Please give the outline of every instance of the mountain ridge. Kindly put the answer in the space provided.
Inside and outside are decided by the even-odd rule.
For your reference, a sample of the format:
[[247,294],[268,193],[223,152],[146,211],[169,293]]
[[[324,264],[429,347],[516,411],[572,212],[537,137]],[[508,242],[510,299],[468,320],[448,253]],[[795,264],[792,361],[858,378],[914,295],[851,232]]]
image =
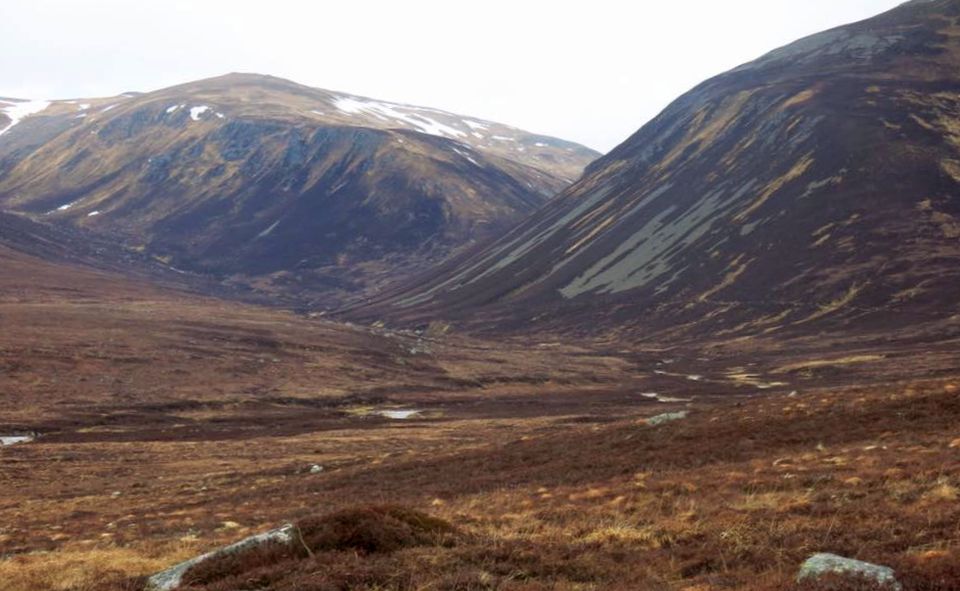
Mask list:
[[358,309],[345,310],[346,317],[416,323],[438,318],[477,330],[541,330],[583,334],[607,331],[639,338],[691,338],[720,332],[733,338],[793,331],[881,329],[929,320],[952,332],[958,310],[951,296],[960,286],[956,263],[960,260],[960,203],[956,200],[959,145],[951,123],[958,116],[956,64],[960,61],[960,2],[941,0],[898,7],[880,16],[805,38],[699,84],[604,157],[591,164],[578,182],[484,251]]
[[420,107],[405,112],[392,104],[307,87],[282,79],[257,75],[229,75],[151,92],[101,99],[57,101],[15,124],[0,140],[0,207],[52,222],[73,225],[116,238],[131,248],[181,269],[218,276],[287,301],[309,301],[324,307],[374,290],[396,277],[424,268],[500,233],[563,188],[594,153],[558,139],[551,144],[520,130]]

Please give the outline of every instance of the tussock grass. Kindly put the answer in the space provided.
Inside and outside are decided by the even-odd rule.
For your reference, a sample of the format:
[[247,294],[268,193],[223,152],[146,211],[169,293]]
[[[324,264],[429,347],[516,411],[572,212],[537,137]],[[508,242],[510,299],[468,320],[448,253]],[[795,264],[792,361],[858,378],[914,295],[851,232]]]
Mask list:
[[193,544],[174,543],[169,544],[122,547],[110,546],[95,548],[83,548],[71,547],[52,552],[31,553],[0,560],[0,591],[97,591],[111,589],[139,588],[141,582],[138,577],[149,575],[166,567],[169,561],[185,560],[197,554],[197,546]]
[[[654,431],[628,422],[601,428],[577,428],[577,446],[563,445],[563,436],[528,438],[441,459],[414,459],[318,486],[314,491],[358,491],[389,474],[396,489],[415,490],[434,518],[406,509],[357,508],[306,520],[304,537],[315,552],[262,557],[241,572],[264,589],[376,589],[605,590],[609,589],[849,591],[873,587],[839,578],[795,584],[798,567],[812,552],[827,551],[894,567],[906,591],[942,591],[960,588],[960,514],[952,475],[960,469],[960,455],[952,447],[960,401],[953,390],[938,384],[882,392],[858,390],[835,396],[799,396],[788,401],[769,396],[738,407],[722,407]],[[192,590],[217,591],[240,588],[235,569]],[[417,535],[417,524],[433,524]]]

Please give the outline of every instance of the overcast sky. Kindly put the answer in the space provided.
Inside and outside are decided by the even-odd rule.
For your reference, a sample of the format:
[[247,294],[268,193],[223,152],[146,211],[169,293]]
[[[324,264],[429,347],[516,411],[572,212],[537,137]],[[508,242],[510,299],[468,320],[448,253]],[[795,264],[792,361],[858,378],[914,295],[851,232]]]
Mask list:
[[127,90],[149,90],[233,71],[268,73],[313,86],[439,108],[516,125],[529,130],[570,139],[604,151],[619,143],[684,91],[707,78],[807,34],[864,18],[896,6],[902,0],[584,0],[575,2],[530,0],[437,1],[429,0],[300,1],[288,0],[0,0],[0,96],[42,99],[114,95]]

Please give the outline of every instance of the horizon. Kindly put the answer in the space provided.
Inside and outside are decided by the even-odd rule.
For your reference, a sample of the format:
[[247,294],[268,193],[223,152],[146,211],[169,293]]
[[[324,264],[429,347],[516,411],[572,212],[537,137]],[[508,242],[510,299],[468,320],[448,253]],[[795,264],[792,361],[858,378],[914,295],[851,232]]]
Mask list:
[[[901,4],[900,0],[850,0],[839,6],[826,0],[813,0],[799,7],[789,1],[736,0],[721,6],[696,2],[697,20],[689,20],[690,5],[627,7],[603,0],[587,13],[578,5],[531,2],[517,8],[502,0],[485,4],[482,10],[455,9],[433,0],[419,0],[398,5],[381,1],[364,7],[304,6],[290,0],[277,0],[268,11],[251,2],[210,1],[196,6],[184,0],[138,3],[136,10],[119,0],[100,0],[80,6],[63,0],[44,0],[28,5],[6,6],[0,24],[0,67],[9,74],[0,85],[0,97],[59,100],[151,91],[233,72],[255,73],[283,78],[307,86],[476,117],[575,142],[605,153],[624,140],[681,94],[705,80],[809,34],[872,16]],[[623,55],[630,57],[635,73],[627,73]],[[331,21],[339,26],[316,29],[315,24]]]

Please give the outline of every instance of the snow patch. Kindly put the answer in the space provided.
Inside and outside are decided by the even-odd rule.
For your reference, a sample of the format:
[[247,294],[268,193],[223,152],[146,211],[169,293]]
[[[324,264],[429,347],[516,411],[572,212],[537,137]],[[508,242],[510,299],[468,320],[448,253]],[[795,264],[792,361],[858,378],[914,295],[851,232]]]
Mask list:
[[93,211],[87,214],[87,217],[92,217],[100,215],[100,211],[98,210],[94,211]]
[[402,123],[412,127],[423,133],[437,136],[459,138],[466,137],[466,133],[442,123],[421,113],[440,113],[435,111],[370,100],[360,100],[350,97],[343,97],[335,100],[334,105],[340,111],[351,114],[363,114],[372,116],[384,121],[390,121]]
[[79,199],[74,201],[64,204],[58,207],[54,210],[48,213],[60,212],[67,211],[80,201],[83,199]]
[[481,166],[470,154],[464,151],[459,148],[454,147],[453,149],[456,153],[464,158],[479,168]]
[[2,135],[26,118],[44,110],[51,104],[50,101],[40,100],[34,101],[22,101],[14,102],[0,108],[0,110],[10,119],[10,123],[0,131],[0,135]]
[[29,442],[34,440],[34,436],[26,436],[12,435],[10,436],[0,436],[0,446],[4,446],[11,445],[19,443],[24,443]]
[[335,100],[334,106],[339,110],[351,114],[357,114],[361,113],[368,108],[366,103],[347,97],[343,97]]
[[169,107],[164,111],[168,114],[169,114],[173,113],[184,106],[185,105],[176,104]]
[[210,106],[202,105],[201,106],[191,107],[190,110],[190,116],[193,121],[199,121],[202,115],[206,112],[210,110]]
[[412,418],[420,414],[421,410],[382,410],[377,413],[386,418],[397,420],[403,420]]
[[279,224],[281,220],[278,220],[266,229],[257,235],[257,238],[262,238],[267,236],[272,233],[272,232]]
[[113,105],[109,105],[101,110],[100,113],[105,113],[115,108],[119,104],[111,104]]
[[675,397],[663,396],[657,393],[651,392],[641,393],[641,396],[647,398],[655,400],[661,403],[678,403],[691,402],[694,400],[690,398],[679,398]]
[[349,114],[361,114],[369,112],[371,114],[382,120],[387,120],[384,116],[378,113],[373,103],[366,103],[347,97],[336,99],[334,106],[339,110]]

